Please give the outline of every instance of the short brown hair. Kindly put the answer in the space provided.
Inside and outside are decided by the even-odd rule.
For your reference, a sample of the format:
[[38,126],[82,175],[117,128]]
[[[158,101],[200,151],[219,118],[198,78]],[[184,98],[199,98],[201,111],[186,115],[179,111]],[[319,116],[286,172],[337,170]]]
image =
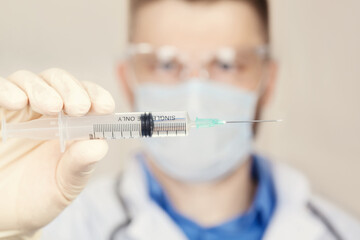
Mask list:
[[[248,3],[254,8],[260,19],[263,26],[265,39],[268,43],[269,39],[269,12],[267,0],[233,0],[236,1],[243,1]],[[138,9],[144,5],[151,2],[155,1],[157,0],[130,0],[130,24],[132,21],[132,17],[136,11]],[[219,0],[184,0],[182,1],[193,2],[212,2],[221,1]]]

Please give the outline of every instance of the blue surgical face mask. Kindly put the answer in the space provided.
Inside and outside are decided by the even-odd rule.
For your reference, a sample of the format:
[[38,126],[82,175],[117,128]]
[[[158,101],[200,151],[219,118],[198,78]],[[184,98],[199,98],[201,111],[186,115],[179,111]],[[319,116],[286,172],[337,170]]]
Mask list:
[[[200,129],[193,130],[188,137],[160,138],[144,139],[145,150],[149,152],[155,164],[167,174],[179,180],[191,182],[202,182],[215,180],[227,175],[241,165],[248,157],[252,150],[252,124],[240,124],[238,125],[225,125],[214,128]],[[192,79],[180,85],[172,86],[166,86],[158,84],[145,84],[138,86],[135,90],[135,108],[139,111],[187,111],[191,118],[199,117],[202,118],[217,118],[227,120],[251,120],[254,118],[257,99],[257,95],[253,92],[243,90],[224,84],[196,79]]]

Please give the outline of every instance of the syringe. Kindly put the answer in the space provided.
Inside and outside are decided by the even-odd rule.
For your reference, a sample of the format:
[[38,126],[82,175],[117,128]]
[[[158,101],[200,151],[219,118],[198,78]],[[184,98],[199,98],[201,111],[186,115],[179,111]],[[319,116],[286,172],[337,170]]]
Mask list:
[[95,116],[72,117],[65,115],[61,112],[57,118],[42,118],[20,123],[6,123],[5,119],[2,120],[2,139],[4,143],[9,138],[24,138],[41,140],[54,139],[59,139],[62,153],[65,149],[65,141],[75,139],[114,139],[131,138],[156,137],[187,136],[191,128],[207,128],[230,123],[249,123],[272,122],[278,122],[282,120],[256,120],[228,121],[211,118],[196,118],[194,122],[190,118],[187,112],[141,112],[117,113],[109,115]]

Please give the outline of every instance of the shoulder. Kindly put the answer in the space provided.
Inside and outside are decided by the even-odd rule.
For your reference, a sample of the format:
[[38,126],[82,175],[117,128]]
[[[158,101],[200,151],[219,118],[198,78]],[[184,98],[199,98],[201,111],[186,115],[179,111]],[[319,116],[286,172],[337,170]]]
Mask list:
[[84,190],[59,216],[43,229],[43,239],[106,239],[117,225],[124,219],[124,212],[117,196],[116,187],[118,176],[112,176],[110,177],[102,178],[90,183]]
[[353,216],[331,202],[317,195],[313,195],[310,199],[309,204],[310,202],[310,208],[314,213],[316,215],[324,221],[329,223],[334,229],[336,231],[345,239],[359,239],[360,235],[360,222]]

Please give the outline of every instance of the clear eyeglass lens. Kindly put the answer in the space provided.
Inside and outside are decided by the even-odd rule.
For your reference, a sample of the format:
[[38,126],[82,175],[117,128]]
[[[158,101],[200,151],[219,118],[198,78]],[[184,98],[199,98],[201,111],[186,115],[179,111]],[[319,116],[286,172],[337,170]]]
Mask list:
[[145,54],[136,54],[131,57],[130,62],[138,82],[140,83],[151,82],[158,82],[166,84],[169,83],[176,83],[180,81],[180,76],[184,68],[184,64],[182,63],[177,55],[169,56],[162,55],[157,52]]
[[264,57],[259,55],[254,51],[234,51],[231,55],[228,51],[230,50],[224,50],[228,52],[218,52],[214,57],[208,64],[206,68],[209,74],[210,79],[217,81],[224,82],[232,85],[236,85],[248,89],[252,89],[257,86],[262,78],[264,71],[266,63]]
[[[259,83],[261,81],[266,64],[265,55],[260,55],[255,49],[241,50],[237,50],[229,48],[219,49],[219,50],[213,54],[207,59],[206,63],[202,63],[202,69],[198,69],[199,72],[203,71],[207,72],[209,79],[234,85],[249,89],[255,88]],[[176,84],[181,82],[188,77],[184,76],[184,75],[190,67],[192,70],[192,66],[187,66],[184,62],[184,57],[174,48],[164,47],[152,52],[135,54],[131,56],[130,61],[132,67],[138,82],[139,83],[152,82],[168,84]]]

